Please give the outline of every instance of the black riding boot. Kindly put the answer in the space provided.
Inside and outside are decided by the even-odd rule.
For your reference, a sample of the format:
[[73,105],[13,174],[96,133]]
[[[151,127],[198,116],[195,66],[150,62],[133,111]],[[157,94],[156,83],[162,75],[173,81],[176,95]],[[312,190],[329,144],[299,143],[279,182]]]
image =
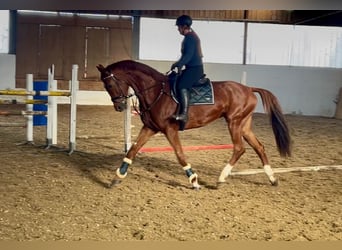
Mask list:
[[186,89],[180,89],[179,93],[180,109],[180,110],[179,114],[174,116],[174,119],[180,121],[180,130],[184,130],[184,127],[187,121],[188,121],[188,117],[189,99],[189,91]]

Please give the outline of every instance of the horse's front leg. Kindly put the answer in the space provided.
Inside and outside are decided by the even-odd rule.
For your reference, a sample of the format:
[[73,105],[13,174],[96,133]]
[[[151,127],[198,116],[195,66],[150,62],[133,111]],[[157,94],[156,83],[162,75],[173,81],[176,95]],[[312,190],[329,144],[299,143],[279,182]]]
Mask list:
[[126,178],[129,165],[131,165],[133,160],[138,152],[142,147],[156,132],[145,126],[143,126],[139,133],[139,134],[136,140],[132,145],[124,158],[120,167],[116,170],[116,174],[119,179],[119,180],[115,178],[112,182],[110,186],[120,183],[122,178]]
[[183,151],[179,137],[178,131],[178,127],[175,128],[171,127],[166,130],[166,131],[165,135],[169,142],[173,148],[179,163],[181,164],[188,178],[190,183],[194,189],[200,189],[200,186],[198,182],[198,175],[194,172],[193,171],[191,167],[191,164],[186,162],[185,156]]

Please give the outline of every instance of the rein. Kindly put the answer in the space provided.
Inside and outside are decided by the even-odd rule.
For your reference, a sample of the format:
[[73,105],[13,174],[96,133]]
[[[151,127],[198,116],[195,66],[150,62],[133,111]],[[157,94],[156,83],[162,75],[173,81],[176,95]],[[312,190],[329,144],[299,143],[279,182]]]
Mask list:
[[[143,95],[141,94],[160,85],[162,85],[161,89],[158,96],[155,99],[148,107],[143,110],[138,110],[136,103],[133,103],[133,106],[136,112],[140,115],[151,110],[154,105],[159,101],[163,94],[167,94],[167,92],[165,90],[165,84],[166,83],[162,82],[153,85],[141,91],[135,91],[135,93],[125,95],[121,87],[120,88],[120,84],[116,84],[119,86],[121,93],[121,95],[120,96],[112,97],[111,99],[113,103],[117,102],[117,100],[122,99],[126,100],[125,101],[131,97],[136,96],[138,97]],[[121,81],[117,78],[115,77],[113,73],[111,73],[111,74],[103,78],[102,80],[107,80],[105,79],[111,78],[117,83],[122,82],[128,85],[129,86],[125,81]]]

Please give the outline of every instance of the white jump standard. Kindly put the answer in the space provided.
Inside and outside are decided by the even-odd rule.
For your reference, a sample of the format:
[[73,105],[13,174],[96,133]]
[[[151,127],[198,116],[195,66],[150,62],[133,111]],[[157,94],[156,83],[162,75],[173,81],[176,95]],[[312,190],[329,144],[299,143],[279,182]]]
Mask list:
[[[18,102],[11,100],[12,101],[4,100],[0,101],[0,104],[16,104],[21,103],[26,104],[26,111],[9,113],[3,112],[0,115],[25,115],[27,119],[26,127],[27,129],[27,143],[33,143],[33,115],[47,115],[47,130],[46,143],[47,149],[53,145],[57,144],[57,102],[56,97],[61,96],[70,97],[70,109],[69,140],[69,155],[76,149],[76,115],[77,107],[76,98],[79,87],[79,83],[77,79],[78,71],[78,65],[73,65],[72,70],[72,79],[70,82],[70,90],[66,91],[62,90],[57,90],[57,82],[54,78],[54,67],[50,68],[48,72],[48,91],[33,91],[33,74],[27,74],[26,81],[26,90],[0,90],[0,95],[27,96],[27,100]],[[33,104],[38,103],[47,103],[43,100],[33,100],[33,96],[47,96],[48,98],[47,104],[48,106],[47,112],[43,111],[33,111]]]

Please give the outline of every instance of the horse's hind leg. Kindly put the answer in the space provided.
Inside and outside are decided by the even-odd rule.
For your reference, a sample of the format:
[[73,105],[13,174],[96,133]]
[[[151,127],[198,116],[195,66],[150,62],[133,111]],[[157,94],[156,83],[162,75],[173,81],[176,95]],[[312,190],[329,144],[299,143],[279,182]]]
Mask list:
[[252,120],[252,116],[250,116],[247,121],[243,128],[243,137],[254,150],[257,154],[261,160],[264,168],[264,170],[268,177],[272,185],[276,186],[278,183],[277,179],[275,178],[272,170],[269,164],[269,163],[264,147],[261,142],[260,142],[252,131],[251,128]]
[[178,133],[178,131],[177,127],[170,127],[165,131],[165,135],[168,140],[170,144],[173,148],[179,163],[181,164],[186,174],[189,179],[189,181],[193,188],[198,189],[200,189],[200,186],[198,182],[198,174],[194,173],[191,167],[191,164],[187,163],[185,157],[181,144]]

